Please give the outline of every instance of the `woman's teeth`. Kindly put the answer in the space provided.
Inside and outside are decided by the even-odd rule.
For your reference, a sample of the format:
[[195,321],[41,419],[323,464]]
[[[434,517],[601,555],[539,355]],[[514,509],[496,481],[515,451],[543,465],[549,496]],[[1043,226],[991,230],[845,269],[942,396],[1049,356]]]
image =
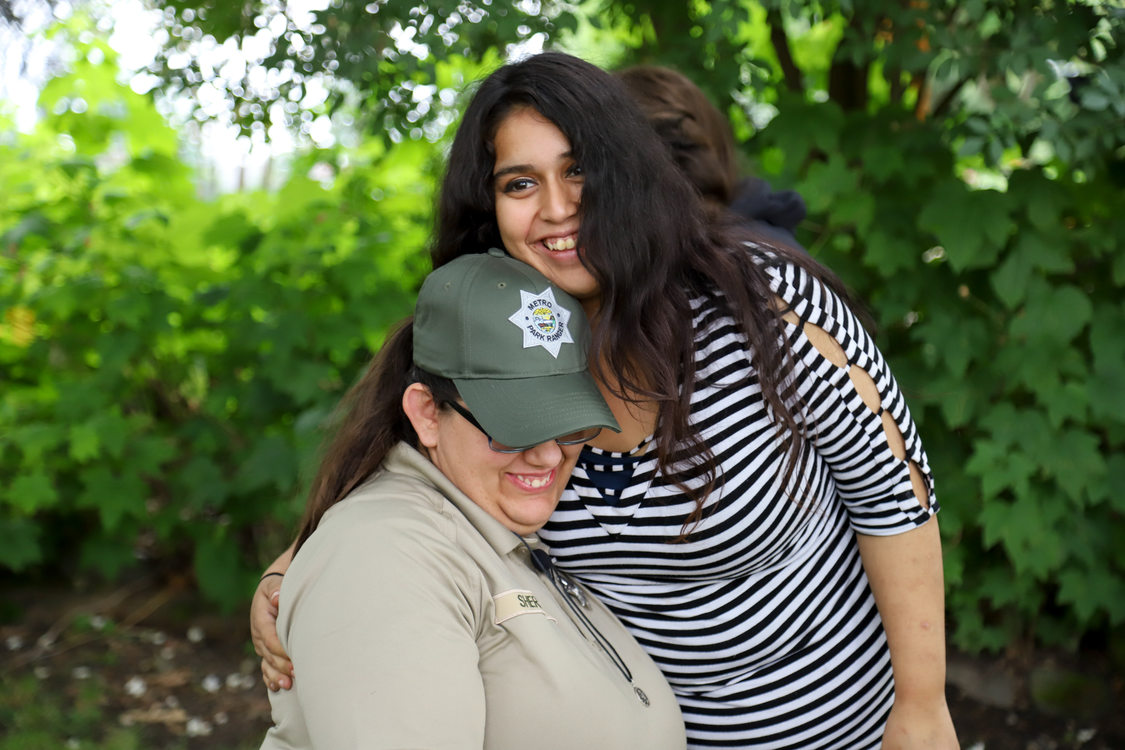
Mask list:
[[531,477],[523,475],[516,475],[522,483],[534,488],[541,488],[550,484],[552,477],[551,475],[540,477]]
[[557,238],[544,240],[544,245],[551,251],[556,251],[573,250],[576,246],[575,237],[567,237],[565,238]]

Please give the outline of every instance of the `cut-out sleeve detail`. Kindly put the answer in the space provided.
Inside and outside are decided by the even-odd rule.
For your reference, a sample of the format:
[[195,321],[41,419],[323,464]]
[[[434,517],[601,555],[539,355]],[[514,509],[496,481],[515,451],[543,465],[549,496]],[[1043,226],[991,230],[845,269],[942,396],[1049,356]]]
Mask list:
[[901,392],[883,356],[851,310],[832,291],[798,267],[780,264],[769,267],[776,307],[783,318],[794,362],[795,414],[817,457],[825,462],[855,532],[874,535],[891,535],[908,531],[925,522],[939,507],[933,493],[933,482],[927,458]]
[[906,460],[905,445],[902,434],[889,412],[882,412],[881,419],[886,436],[889,449],[896,459],[901,460]]
[[[867,372],[858,367],[848,367],[848,373],[854,387],[866,406],[873,412],[879,415],[882,411],[881,396],[873,380]],[[806,331],[812,326],[806,326]],[[901,443],[901,434],[899,438]],[[820,346],[816,347],[820,350]]]
[[911,460],[909,467],[912,485],[914,490],[915,496],[921,506],[927,510],[930,506],[930,492],[929,485],[918,466]]

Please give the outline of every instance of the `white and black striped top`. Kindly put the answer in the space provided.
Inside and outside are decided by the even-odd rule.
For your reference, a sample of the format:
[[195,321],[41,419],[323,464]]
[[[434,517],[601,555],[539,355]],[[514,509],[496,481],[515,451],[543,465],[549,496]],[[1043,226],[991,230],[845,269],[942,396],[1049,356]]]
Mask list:
[[[788,325],[806,433],[804,469],[789,480],[799,495],[782,486],[787,457],[760,394],[751,354],[731,318],[717,309],[716,295],[694,299],[697,375],[691,413],[720,466],[721,487],[708,497],[704,518],[685,543],[675,543],[695,504],[656,469],[655,451],[646,452],[647,441],[627,455],[585,448],[557,511],[540,534],[561,566],[584,582],[614,610],[660,666],[680,699],[692,748],[877,748],[893,696],[893,682],[884,632],[860,559],[854,533],[889,535],[914,529],[936,511],[928,462],[898,386],[872,340],[841,300],[797,266],[766,265],[774,292],[805,324],[823,328],[842,348],[848,362],[843,368],[826,359],[798,325]],[[850,368],[862,368],[877,386],[882,408],[865,405],[849,374]],[[910,482],[909,463],[916,463],[931,490],[927,508],[918,502]],[[905,460],[893,456],[886,439],[887,419],[899,428],[906,445]]]

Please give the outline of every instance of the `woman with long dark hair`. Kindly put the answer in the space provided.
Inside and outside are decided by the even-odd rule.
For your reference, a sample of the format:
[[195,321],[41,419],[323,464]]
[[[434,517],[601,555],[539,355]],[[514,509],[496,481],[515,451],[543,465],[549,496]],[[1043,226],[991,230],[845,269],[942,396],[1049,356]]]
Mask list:
[[[544,53],[497,69],[478,86],[458,128],[442,188],[432,256],[435,266],[498,245],[580,300],[593,325],[591,367],[622,431],[600,435],[584,449],[557,510],[539,533],[559,566],[583,581],[619,616],[661,668],[681,702],[691,747],[852,748],[952,748],[958,745],[945,700],[943,579],[933,483],[925,453],[894,376],[830,273],[799,251],[706,216],[700,201],[618,80],[593,65],[560,53]],[[284,657],[267,643],[268,627],[253,627],[267,683],[289,685]],[[255,616],[268,623],[268,586],[256,595]]]

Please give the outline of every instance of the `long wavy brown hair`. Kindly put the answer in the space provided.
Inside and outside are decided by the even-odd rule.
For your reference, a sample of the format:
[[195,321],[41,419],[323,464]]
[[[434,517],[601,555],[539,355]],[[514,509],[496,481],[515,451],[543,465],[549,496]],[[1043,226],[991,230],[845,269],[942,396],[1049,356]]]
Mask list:
[[599,283],[602,304],[594,324],[590,359],[593,372],[626,402],[656,402],[659,410],[655,441],[659,468],[697,503],[686,528],[702,518],[704,503],[719,480],[714,454],[689,419],[695,374],[692,296],[719,291],[719,299],[747,339],[759,384],[790,455],[788,475],[800,456],[801,433],[790,394],[782,393],[792,371],[779,316],[763,264],[751,261],[750,253],[800,264],[835,287],[832,275],[798,250],[754,238],[724,216],[707,217],[698,194],[675,165],[663,144],[619,80],[597,67],[567,54],[546,52],[497,69],[480,83],[467,107],[454,139],[440,195],[431,256],[435,268],[461,255],[501,246],[493,198],[494,136],[502,120],[515,109],[530,106],[562,130],[584,175],[579,236],[584,264]]

